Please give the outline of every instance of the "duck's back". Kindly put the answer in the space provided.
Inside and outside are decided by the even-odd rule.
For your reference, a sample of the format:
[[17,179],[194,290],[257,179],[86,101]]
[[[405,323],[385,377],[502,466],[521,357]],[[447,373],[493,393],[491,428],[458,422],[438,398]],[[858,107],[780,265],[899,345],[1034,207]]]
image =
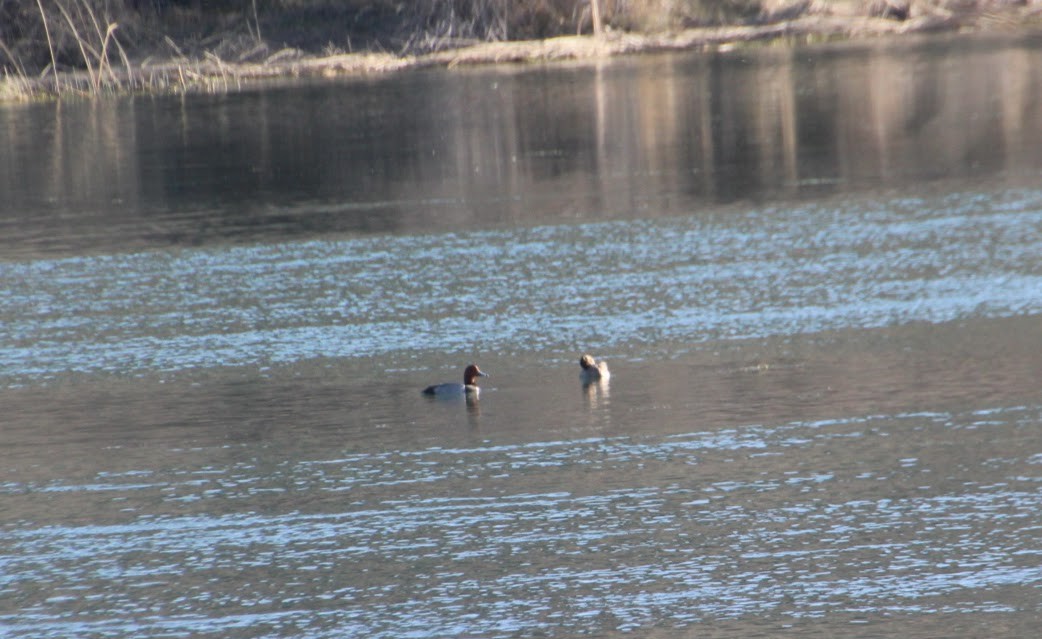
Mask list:
[[468,389],[464,384],[458,383],[443,383],[429,386],[422,391],[424,394],[440,396],[459,395],[466,393]]

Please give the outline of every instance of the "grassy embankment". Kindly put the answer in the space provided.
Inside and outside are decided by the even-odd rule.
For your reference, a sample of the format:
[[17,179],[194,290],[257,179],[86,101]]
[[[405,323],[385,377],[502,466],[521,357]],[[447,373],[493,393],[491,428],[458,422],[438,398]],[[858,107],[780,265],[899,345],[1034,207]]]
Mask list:
[[225,91],[255,80],[294,76],[375,73],[413,67],[584,58],[652,50],[706,48],[777,39],[813,39],[1033,25],[1042,22],[1042,2],[1027,0],[509,0],[412,0],[408,5],[390,0],[28,0],[0,5],[0,100],[97,95],[122,92]]

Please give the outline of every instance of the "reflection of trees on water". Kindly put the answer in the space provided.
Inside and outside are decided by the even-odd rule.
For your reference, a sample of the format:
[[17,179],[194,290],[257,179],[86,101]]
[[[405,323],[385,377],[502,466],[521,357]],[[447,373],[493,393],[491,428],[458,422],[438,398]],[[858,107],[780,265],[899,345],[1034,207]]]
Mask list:
[[686,212],[717,203],[819,195],[945,177],[989,176],[1001,171],[1032,172],[1042,163],[1042,69],[1036,52],[1007,43],[942,38],[910,43],[850,44],[831,49],[789,47],[702,54],[649,56],[565,66],[409,73],[391,77],[227,95],[34,105],[0,111],[0,126],[10,151],[0,159],[1,214],[25,217],[25,236],[67,230],[68,237],[114,234],[113,242],[183,244],[270,234],[282,237],[343,230],[360,232],[454,227],[465,223]]
[[881,186],[896,187],[924,180],[985,176],[1004,169],[1031,169],[1041,162],[1038,97],[1042,84],[1035,52],[978,42],[974,49],[964,40],[930,40],[916,47],[860,44],[824,51],[800,48],[764,49],[741,53],[645,57],[558,70],[548,75],[534,72],[512,73],[491,80],[487,74],[466,74],[447,101],[448,129],[432,150],[432,159],[395,189],[403,201],[421,201],[435,184],[460,206],[452,212],[465,219],[495,220],[689,212],[702,206],[737,201],[814,196]]
[[[895,186],[926,179],[987,175],[999,170],[1036,167],[1041,159],[1038,97],[1042,81],[1031,51],[998,48],[967,55],[964,41],[910,49],[888,46],[841,49],[824,56],[793,48],[726,55],[662,57],[574,72],[571,86],[560,88],[535,108],[521,107],[519,124],[494,133],[502,137],[518,136],[521,162],[506,180],[495,180],[496,171],[461,173],[461,192],[480,201],[487,192],[509,192],[518,214],[576,209],[587,214],[688,211],[704,203],[824,194],[880,185]],[[458,136],[448,151],[467,156],[459,165],[500,169],[501,156],[481,142],[495,123],[473,124],[474,115],[460,105]],[[511,103],[530,105],[532,91],[521,76],[508,85],[519,94]]]

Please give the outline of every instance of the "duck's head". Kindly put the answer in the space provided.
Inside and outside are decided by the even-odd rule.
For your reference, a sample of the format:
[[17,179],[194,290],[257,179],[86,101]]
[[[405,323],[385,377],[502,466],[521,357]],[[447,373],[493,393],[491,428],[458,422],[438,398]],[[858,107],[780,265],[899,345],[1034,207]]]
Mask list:
[[480,370],[477,365],[471,364],[465,369],[464,376],[464,385],[473,385],[478,377],[488,377],[488,375]]

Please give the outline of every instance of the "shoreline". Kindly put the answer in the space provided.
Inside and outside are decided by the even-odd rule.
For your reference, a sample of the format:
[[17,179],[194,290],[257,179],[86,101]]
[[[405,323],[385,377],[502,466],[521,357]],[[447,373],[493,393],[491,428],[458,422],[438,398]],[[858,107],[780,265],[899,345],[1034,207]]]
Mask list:
[[873,17],[809,15],[755,26],[696,27],[668,33],[608,32],[600,36],[588,35],[561,36],[540,40],[482,42],[424,54],[401,56],[389,53],[367,52],[315,55],[288,48],[277,51],[256,62],[226,61],[209,52],[198,59],[177,57],[155,63],[149,58],[128,66],[104,65],[92,71],[69,71],[33,78],[10,76],[0,78],[0,104],[76,97],[89,98],[103,95],[217,93],[236,91],[266,82],[304,78],[371,76],[413,69],[508,64],[533,64],[572,60],[590,60],[653,52],[725,50],[744,45],[799,39],[808,42],[853,41],[910,34],[1031,33],[1037,31],[1024,24],[1002,23],[1002,29],[982,29],[981,22],[950,14],[923,16],[902,21]]

